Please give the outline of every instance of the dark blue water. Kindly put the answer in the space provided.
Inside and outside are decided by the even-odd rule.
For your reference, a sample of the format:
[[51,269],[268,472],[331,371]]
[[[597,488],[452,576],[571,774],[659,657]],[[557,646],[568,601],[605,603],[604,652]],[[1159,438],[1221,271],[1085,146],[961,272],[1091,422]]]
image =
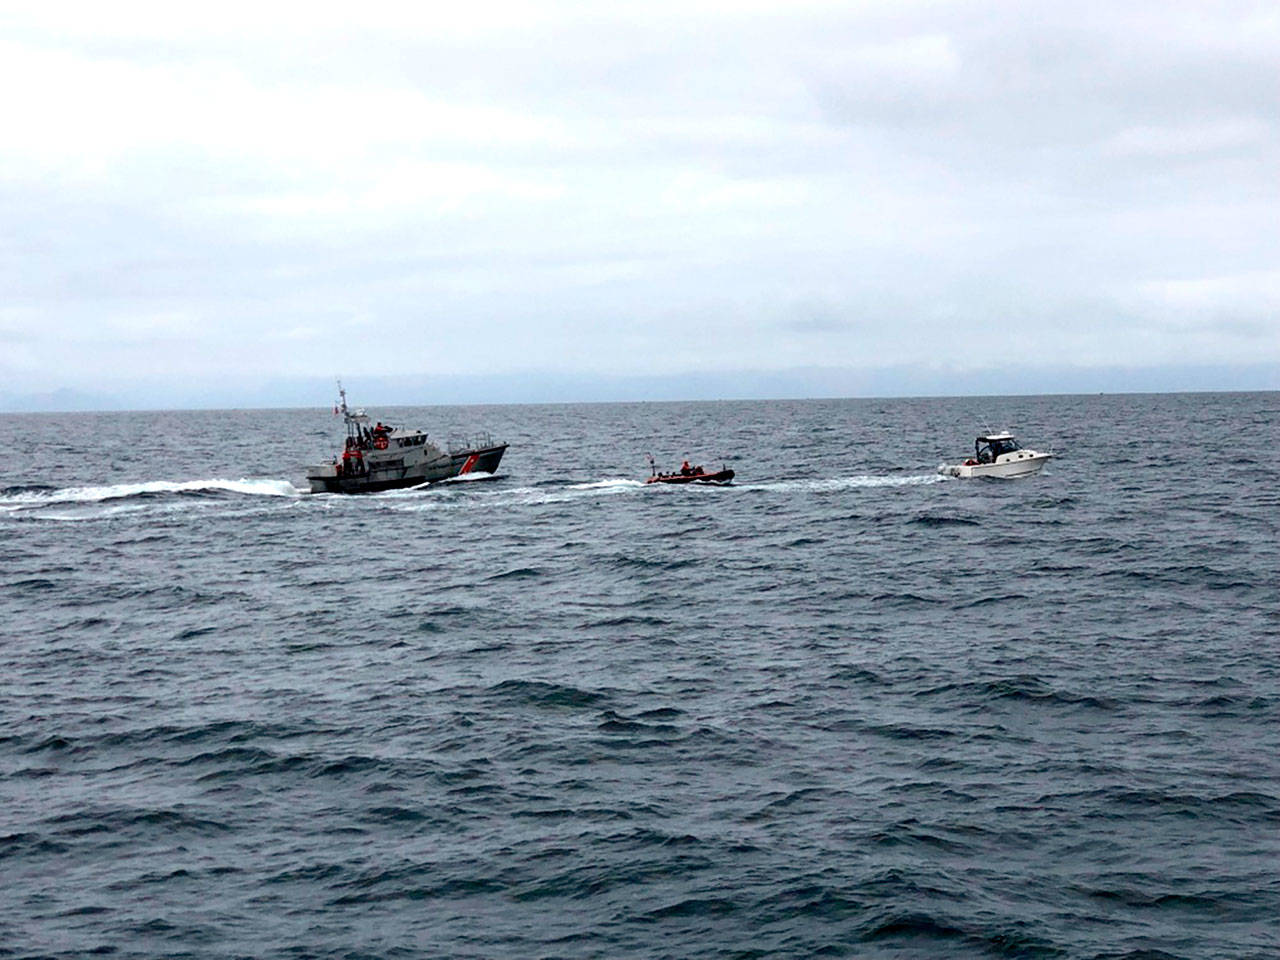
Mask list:
[[[439,434],[487,429],[512,442],[501,479],[359,498],[302,494],[304,465],[336,450],[339,428],[328,410],[0,417],[0,598],[0,955],[156,957],[909,957],[1268,958],[1280,956],[1280,448],[1275,394],[452,408],[383,411]],[[1021,481],[939,481],[936,465],[965,456],[982,427],[1015,427],[1027,443],[1061,454],[1041,476]],[[684,456],[737,470],[740,484],[728,489],[644,488],[646,451],[673,465]]]

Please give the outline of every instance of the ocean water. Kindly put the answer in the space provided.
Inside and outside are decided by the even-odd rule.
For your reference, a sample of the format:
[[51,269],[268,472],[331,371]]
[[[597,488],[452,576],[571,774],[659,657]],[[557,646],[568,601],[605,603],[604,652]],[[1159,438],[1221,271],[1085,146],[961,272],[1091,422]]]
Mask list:
[[[0,416],[0,937],[0,956],[685,958],[850,957],[1277,958],[1280,947],[1280,393],[1259,394],[468,407],[370,411],[441,435],[487,429],[512,443],[498,479],[362,497],[305,494],[304,465],[336,451],[341,427],[328,410]],[[935,467],[964,457],[988,424],[1060,454],[1039,477],[1015,481],[940,480]],[[733,488],[645,488],[646,452],[673,467],[684,456],[738,471]]]

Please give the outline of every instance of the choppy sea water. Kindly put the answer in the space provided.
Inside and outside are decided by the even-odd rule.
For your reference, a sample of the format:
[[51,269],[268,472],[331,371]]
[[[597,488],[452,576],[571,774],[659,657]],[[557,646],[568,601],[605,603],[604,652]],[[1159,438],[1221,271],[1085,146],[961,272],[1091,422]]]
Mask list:
[[[1280,394],[424,408],[376,412],[442,434],[487,429],[512,443],[499,479],[364,497],[304,494],[303,467],[336,449],[340,428],[328,410],[0,416],[0,636],[0,955],[20,957],[905,957],[1270,958],[1280,955]],[[1027,444],[1060,454],[1040,477],[1015,481],[940,480],[936,465],[965,456],[982,427],[1014,427]],[[673,466],[684,456],[738,471],[731,489],[645,488],[646,452]]]

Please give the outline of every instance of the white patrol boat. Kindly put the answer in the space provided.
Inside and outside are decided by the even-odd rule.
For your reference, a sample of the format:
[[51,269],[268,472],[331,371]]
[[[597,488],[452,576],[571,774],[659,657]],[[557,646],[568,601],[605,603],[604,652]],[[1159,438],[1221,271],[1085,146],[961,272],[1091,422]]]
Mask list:
[[1011,432],[1004,432],[977,436],[974,455],[960,464],[940,466],[938,471],[941,475],[962,478],[985,477],[1012,478],[1026,476],[1039,472],[1047,461],[1053,457],[1053,453],[1043,453],[1021,447]]
[[340,456],[306,469],[312,493],[328,492],[354,494],[417,486],[472,473],[495,474],[508,445],[494,442],[486,435],[471,441],[449,441],[447,451],[430,441],[425,431],[395,427],[371,420],[361,408],[353,412],[348,409],[345,392],[339,382],[340,406],[334,409],[343,415],[347,434],[344,448]]

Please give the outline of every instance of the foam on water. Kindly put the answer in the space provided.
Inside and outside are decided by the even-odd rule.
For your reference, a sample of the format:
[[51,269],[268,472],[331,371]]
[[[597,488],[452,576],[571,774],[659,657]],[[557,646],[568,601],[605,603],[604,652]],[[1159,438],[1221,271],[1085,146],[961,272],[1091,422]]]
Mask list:
[[14,510],[68,503],[86,504],[156,494],[180,494],[218,491],[250,496],[295,497],[305,493],[287,480],[247,478],[235,480],[214,478],[210,479],[183,481],[152,481],[95,486],[70,487],[59,489],[44,488],[10,493],[0,497],[0,510]]
[[[628,479],[607,479],[599,481],[531,486],[496,487],[485,485],[466,490],[464,496],[458,499],[431,499],[420,497],[404,504],[410,510],[425,511],[439,509],[492,511],[533,506],[561,504],[581,500],[634,492],[645,489],[645,483]],[[431,489],[437,489],[446,485],[438,484]]]
[[940,482],[943,478],[936,474],[907,476],[865,475],[842,477],[792,479],[778,481],[733,483],[734,488],[744,490],[796,493],[825,493],[862,488],[903,487],[926,485]]
[[568,488],[572,490],[624,490],[642,488],[646,486],[645,482],[627,478],[608,478],[600,480],[569,484]]
[[[21,490],[0,496],[0,512],[39,510],[41,519],[62,520],[84,520],[116,515],[138,509],[162,509],[162,505],[131,505],[89,513],[60,514],[49,511],[50,506],[90,505],[157,495],[225,492],[252,497],[295,498],[307,495],[307,491],[284,479],[244,478],[237,480],[215,478],[185,481],[148,481],[109,485]],[[536,487],[519,486],[476,491],[477,495],[492,501],[530,505],[560,503],[583,496],[666,490],[700,489],[698,485],[672,487],[650,484],[630,478],[611,477],[598,480]],[[899,477],[895,476],[859,476],[708,485],[723,490],[792,493],[825,493],[861,488],[908,486],[938,482],[943,478],[933,475]],[[496,479],[492,474],[478,472],[449,480],[355,497],[338,494],[317,494],[308,498],[314,500],[333,499],[376,502],[404,501],[428,510],[439,504],[422,499],[425,494]]]

